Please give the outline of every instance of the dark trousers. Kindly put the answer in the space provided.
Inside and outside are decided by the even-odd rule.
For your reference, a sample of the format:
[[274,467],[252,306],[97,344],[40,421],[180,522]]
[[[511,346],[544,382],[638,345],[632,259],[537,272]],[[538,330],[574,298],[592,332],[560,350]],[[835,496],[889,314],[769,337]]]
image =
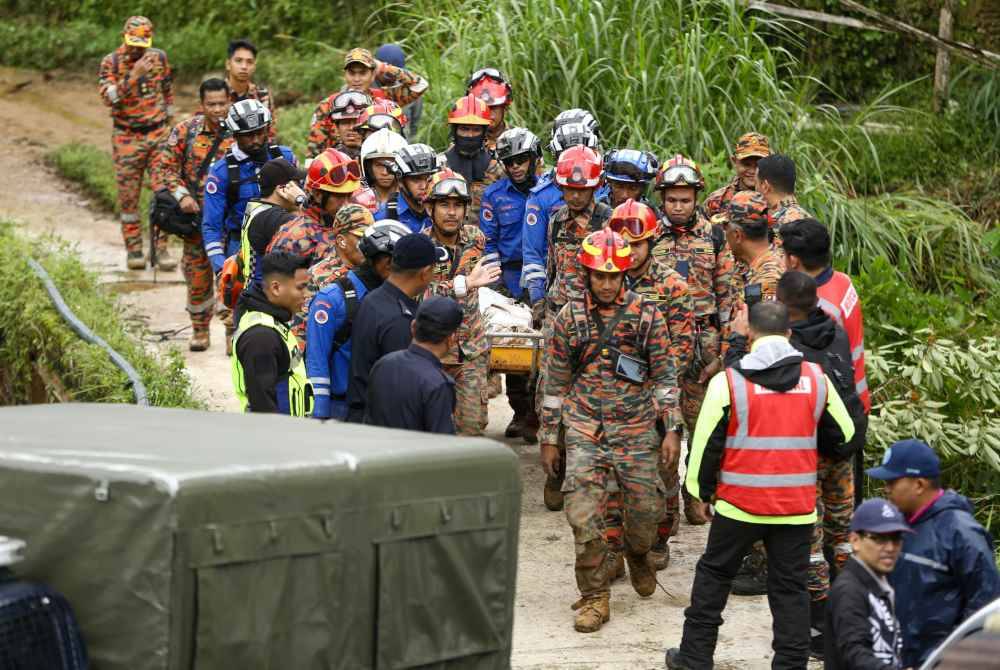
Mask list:
[[515,418],[521,419],[534,416],[534,389],[529,385],[530,375],[505,374],[506,394],[510,405],[514,413]]
[[722,614],[729,596],[732,582],[744,557],[754,542],[763,540],[768,558],[768,600],[773,619],[773,670],[805,670],[808,660],[810,635],[809,624],[809,597],[807,589],[807,574],[813,525],[775,525],[747,523],[716,515],[712,522],[705,552],[697,563],[690,604],[686,611],[680,652],[684,663],[693,670],[711,670],[720,626],[723,622]]

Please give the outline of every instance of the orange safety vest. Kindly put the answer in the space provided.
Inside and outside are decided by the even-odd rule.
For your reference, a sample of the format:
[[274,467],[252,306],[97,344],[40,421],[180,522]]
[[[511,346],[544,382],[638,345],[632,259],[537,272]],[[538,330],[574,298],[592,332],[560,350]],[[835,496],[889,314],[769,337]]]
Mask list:
[[817,468],[817,427],[825,407],[828,389],[821,366],[802,361],[798,385],[786,392],[777,392],[754,383],[732,368],[726,370],[730,395],[730,414],[717,494],[719,498],[750,514],[765,516],[793,516],[813,513],[815,507]]

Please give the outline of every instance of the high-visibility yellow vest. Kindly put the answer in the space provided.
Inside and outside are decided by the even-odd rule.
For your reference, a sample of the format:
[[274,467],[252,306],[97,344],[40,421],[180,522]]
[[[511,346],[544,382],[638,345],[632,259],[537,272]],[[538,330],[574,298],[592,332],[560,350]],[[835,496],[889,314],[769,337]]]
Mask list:
[[245,286],[249,286],[254,274],[254,269],[257,261],[256,254],[253,250],[249,240],[248,232],[252,221],[259,214],[270,209],[274,205],[257,200],[252,200],[247,203],[241,228],[241,244],[239,252]]
[[313,407],[313,394],[306,370],[303,357],[298,345],[297,338],[285,324],[277,322],[271,315],[258,311],[248,311],[242,315],[233,339],[234,352],[231,358],[232,380],[235,392],[242,411],[247,412],[248,402],[243,368],[235,351],[239,337],[253,326],[264,326],[274,329],[283,340],[288,350],[290,361],[288,383],[288,406],[290,415],[300,417],[312,415]]

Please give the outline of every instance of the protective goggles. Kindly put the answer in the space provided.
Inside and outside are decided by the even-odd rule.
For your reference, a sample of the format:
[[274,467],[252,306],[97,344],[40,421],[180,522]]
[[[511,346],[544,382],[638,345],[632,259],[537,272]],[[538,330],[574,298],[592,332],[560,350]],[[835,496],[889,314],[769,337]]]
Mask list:
[[359,181],[361,178],[360,168],[356,160],[352,160],[345,163],[332,166],[329,168],[326,175],[333,186],[338,186],[342,185],[348,181]]
[[505,82],[506,80],[501,72],[495,68],[484,68],[476,71],[472,74],[469,80],[469,85],[471,86],[483,78],[488,77],[500,82]]
[[378,114],[369,117],[366,122],[357,128],[369,129],[373,132],[381,129],[386,128],[401,135],[402,131],[402,125],[398,119],[388,114]]
[[357,91],[345,91],[335,97],[333,103],[333,108],[335,111],[351,107],[357,108],[359,113],[373,103],[368,95]]
[[641,219],[635,218],[610,219],[609,226],[612,231],[621,235],[636,238],[641,237],[645,232],[645,224]]
[[692,167],[685,165],[671,166],[664,170],[659,180],[661,183],[670,184],[682,184],[694,186],[698,185],[701,181],[697,173]]
[[441,181],[433,186],[431,194],[432,198],[443,198],[454,197],[462,199],[466,199],[470,198],[467,183],[463,180],[449,178]]

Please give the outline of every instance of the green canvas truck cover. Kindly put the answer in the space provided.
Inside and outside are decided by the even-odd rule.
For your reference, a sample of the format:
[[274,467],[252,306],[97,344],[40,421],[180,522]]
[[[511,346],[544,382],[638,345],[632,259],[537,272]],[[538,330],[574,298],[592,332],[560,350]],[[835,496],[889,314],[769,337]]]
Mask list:
[[268,415],[230,414],[116,405],[63,404],[0,408],[0,534],[27,540],[25,560],[14,568],[18,577],[49,584],[67,597],[76,611],[95,670],[381,668],[509,668],[517,553],[520,486],[516,455],[497,442]]

